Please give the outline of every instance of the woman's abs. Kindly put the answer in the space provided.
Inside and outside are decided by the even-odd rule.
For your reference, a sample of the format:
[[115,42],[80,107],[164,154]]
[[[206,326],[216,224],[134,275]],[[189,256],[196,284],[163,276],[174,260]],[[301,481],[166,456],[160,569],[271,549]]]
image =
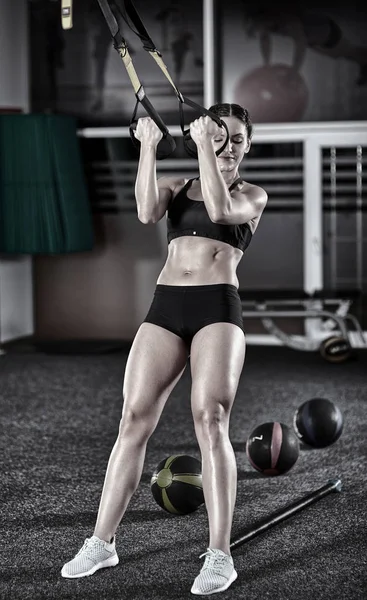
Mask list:
[[222,242],[202,238],[182,237],[174,240],[170,243],[168,257],[156,284],[169,285],[209,285],[221,283],[231,284],[238,288],[239,283],[236,273],[237,267],[243,252]]

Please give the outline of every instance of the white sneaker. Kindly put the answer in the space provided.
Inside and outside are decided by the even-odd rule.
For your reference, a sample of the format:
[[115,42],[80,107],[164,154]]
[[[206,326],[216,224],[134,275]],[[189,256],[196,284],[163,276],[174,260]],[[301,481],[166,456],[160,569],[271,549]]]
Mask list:
[[61,571],[62,577],[69,578],[77,578],[91,575],[99,569],[107,567],[112,567],[118,565],[119,559],[115,547],[115,537],[111,543],[106,542],[95,536],[90,538],[86,538],[83,546],[71,561],[67,562],[63,567]]
[[200,558],[205,557],[205,561],[200,573],[196,578],[190,592],[196,595],[208,595],[220,592],[226,590],[237,579],[237,573],[234,568],[233,564],[233,560],[231,556],[218,549],[212,549],[208,548],[207,552],[201,555]]

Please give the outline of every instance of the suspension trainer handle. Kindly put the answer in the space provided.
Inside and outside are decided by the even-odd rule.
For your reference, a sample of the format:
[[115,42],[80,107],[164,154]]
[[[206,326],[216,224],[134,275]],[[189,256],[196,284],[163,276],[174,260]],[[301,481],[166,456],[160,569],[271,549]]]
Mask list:
[[181,128],[183,133],[184,145],[186,152],[193,158],[197,158],[197,148],[195,143],[192,139],[190,133],[190,128],[185,130],[184,125],[183,103],[185,103],[192,107],[192,108],[200,110],[201,114],[210,117],[220,127],[224,128],[226,133],[226,138],[224,144],[214,153],[218,156],[221,154],[227,145],[229,138],[229,133],[228,128],[226,123],[216,115],[209,110],[199,105],[193,101],[189,99],[182,95],[183,101],[179,103],[180,115],[180,120]]
[[[183,103],[197,110],[201,115],[210,116],[217,124],[217,125],[224,128],[226,133],[226,138],[224,144],[216,152],[217,156],[222,153],[228,142],[229,138],[229,133],[225,122],[212,112],[195,102],[189,99],[182,94],[175,84],[163,60],[162,55],[157,49],[152,39],[146,29],[132,1],[133,0],[123,0],[124,8],[122,15],[129,28],[140,38],[144,48],[151,55],[173,88],[179,102],[180,124],[183,135],[185,149],[191,157],[197,158],[197,147],[190,134],[190,129],[185,129],[183,107]],[[130,25],[129,20],[133,23],[134,28]]]
[[135,132],[137,125],[136,113],[140,102],[147,112],[162,132],[163,136],[159,142],[156,151],[156,156],[158,160],[166,158],[172,154],[176,147],[176,144],[174,139],[169,133],[168,129],[157,112],[154,108],[145,94],[143,85],[136,94],[137,100],[129,128],[130,137],[132,142],[136,149],[140,151],[141,142],[135,137],[134,131]]

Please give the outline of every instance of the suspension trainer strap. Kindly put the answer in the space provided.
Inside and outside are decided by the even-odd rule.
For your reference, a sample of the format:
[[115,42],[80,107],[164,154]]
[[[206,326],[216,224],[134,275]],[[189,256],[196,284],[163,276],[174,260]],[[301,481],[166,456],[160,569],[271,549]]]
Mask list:
[[[156,51],[158,52],[153,41],[150,37],[140,17],[133,4],[130,0],[123,0],[123,7],[119,11],[128,26],[140,39],[142,43],[145,50],[150,51]],[[133,26],[134,24],[135,29],[130,25],[129,18]]]
[[[161,54],[157,49],[153,41],[149,35],[132,1],[133,0],[123,0],[124,10],[120,11],[125,21],[129,27],[140,39],[144,48],[151,55],[173,88],[179,101],[180,124],[183,135],[185,148],[188,154],[193,158],[197,158],[197,150],[195,142],[191,138],[190,133],[190,129],[185,130],[184,119],[183,104],[187,104],[192,108],[198,111],[201,115],[205,115],[211,117],[216,122],[219,127],[223,127],[226,132],[226,139],[222,147],[216,151],[217,156],[222,152],[228,143],[229,135],[228,129],[225,123],[216,115],[183,95],[179,90],[172,79],[164,62]],[[128,22],[130,20],[134,27]]]
[[71,29],[73,26],[73,0],[62,0],[61,5],[61,20],[63,29],[66,30]]
[[138,76],[129,53],[126,41],[121,34],[117,21],[113,13],[107,0],[97,0],[109,28],[114,41],[114,47],[119,54],[123,62],[133,87],[137,101],[130,124],[130,136],[135,147],[140,148],[140,142],[135,137],[134,132],[136,125],[136,115],[139,103],[140,103],[162,132],[163,136],[158,145],[156,154],[158,159],[162,159],[167,157],[172,154],[176,146],[175,142],[168,129],[147,96]]

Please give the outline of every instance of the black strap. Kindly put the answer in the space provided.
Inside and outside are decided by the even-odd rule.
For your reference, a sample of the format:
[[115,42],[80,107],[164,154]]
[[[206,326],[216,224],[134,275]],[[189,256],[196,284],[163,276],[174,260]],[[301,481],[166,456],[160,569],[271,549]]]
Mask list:
[[137,126],[137,120],[136,116],[139,105],[141,103],[145,109],[163,133],[163,137],[159,142],[156,151],[156,156],[158,160],[166,158],[172,154],[176,148],[176,144],[173,137],[169,134],[169,130],[161,119],[158,113],[150,102],[144,92],[144,97],[138,98],[130,121],[129,130],[130,137],[133,144],[140,151],[140,141],[136,138],[134,133]]
[[[101,9],[110,31],[113,38],[116,43],[121,44],[124,40],[120,34],[118,24],[116,20],[115,16],[112,11],[107,0],[97,0]],[[116,37],[119,36],[119,39]]]
[[182,100],[179,104],[180,124],[183,135],[184,146],[187,153],[193,158],[197,158],[197,148],[195,143],[191,137],[189,128],[185,130],[183,106],[184,103],[199,111],[201,115],[205,115],[210,117],[216,122],[219,127],[223,127],[226,132],[226,138],[224,143],[221,148],[216,151],[217,156],[222,153],[228,143],[229,135],[228,129],[226,123],[213,113],[200,105],[182,95]]
[[231,185],[229,188],[229,191],[232,191],[236,185],[242,182],[243,182],[243,181],[242,177],[238,177]]
[[[124,8],[120,12],[125,21],[128,26],[141,40],[143,44],[144,49],[148,51],[154,51],[158,52],[143,23],[137,11],[133,4],[130,0],[123,0]],[[136,30],[132,28],[129,22],[129,18],[134,25]]]
[[[190,129],[185,129],[183,106],[184,102],[192,108],[198,111],[200,115],[206,115],[213,119],[219,127],[224,127],[226,134],[226,139],[221,148],[216,151],[217,156],[222,153],[228,142],[229,136],[228,129],[225,123],[216,115],[207,109],[183,95],[171,79],[170,82],[173,87],[179,102],[180,126],[183,134],[184,146],[188,154],[193,158],[197,158],[197,148],[195,143],[192,139],[190,133]],[[124,20],[133,32],[141,39],[144,49],[150,52],[156,53],[161,57],[163,56],[157,49],[153,41],[149,35],[132,1],[133,0],[123,0],[125,12]],[[134,30],[128,22],[128,17],[134,25],[137,31]],[[165,76],[167,77],[165,71],[161,69]]]
[[[229,191],[232,191],[236,185],[242,182],[244,182],[243,181],[242,177],[239,176],[231,185],[229,188]],[[200,180],[200,176],[199,176],[195,178],[188,181],[194,182],[192,181],[196,180]]]
[[140,150],[140,142],[136,138],[134,134],[137,122],[136,115],[139,103],[140,103],[162,132],[163,136],[158,145],[156,155],[158,160],[170,156],[176,147],[175,142],[168,129],[147,96],[134,68],[128,49],[126,42],[119,30],[118,24],[109,4],[108,0],[97,0],[99,4],[114,41],[114,46],[122,59],[134,88],[135,94],[137,100],[133,114],[130,123],[129,129],[131,140],[136,148]]
[[[131,119],[129,128],[131,140],[136,147],[140,148],[140,143],[135,137],[134,133],[137,123],[136,115],[139,103],[141,103],[149,115],[154,121],[162,132],[163,136],[157,147],[157,158],[161,159],[171,155],[176,146],[175,142],[161,118],[149,100],[133,66],[126,42],[119,30],[118,24],[109,4],[108,0],[97,0],[114,39],[114,46],[122,58],[133,85],[137,102]],[[220,149],[215,152],[217,156],[222,152],[228,143],[229,133],[225,122],[216,115],[193,101],[182,95],[170,76],[166,67],[161,59],[161,54],[150,37],[131,0],[122,0],[124,6],[122,10],[116,6],[130,29],[139,37],[143,44],[143,48],[157,58],[156,62],[173,87],[179,102],[180,124],[183,135],[184,146],[188,154],[193,158],[197,158],[197,147],[190,134],[190,129],[185,129],[183,107],[184,103],[198,111],[200,115],[206,115],[213,119],[219,126],[224,128],[226,132],[226,140]],[[128,69],[133,69],[134,82]],[[131,27],[129,20],[135,25],[136,30]],[[128,65],[124,62],[127,56],[129,60]]]
[[197,178],[192,178],[188,180],[184,186],[183,186],[179,192],[180,193],[185,193],[189,190],[192,185],[192,184],[195,180],[199,180],[199,177],[195,177]]

